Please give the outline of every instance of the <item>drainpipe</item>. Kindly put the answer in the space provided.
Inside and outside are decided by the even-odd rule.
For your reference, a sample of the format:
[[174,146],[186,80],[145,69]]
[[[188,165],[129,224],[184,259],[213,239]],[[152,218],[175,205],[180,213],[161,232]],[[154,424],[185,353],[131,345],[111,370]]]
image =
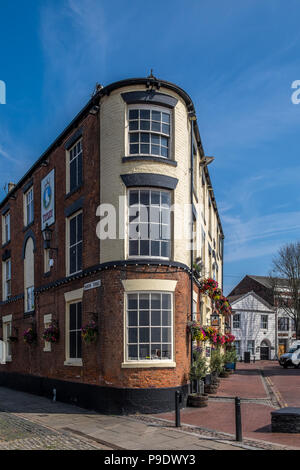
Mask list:
[[[190,278],[190,294],[191,322],[193,319],[193,260],[194,256],[193,235],[193,196],[194,184],[193,186],[194,178],[194,166],[193,143],[193,127],[194,129],[193,123],[196,119],[196,116],[193,110],[189,112],[189,117],[191,125],[190,134],[190,147],[191,145],[190,152],[190,192],[191,214],[191,239],[190,262],[190,267],[191,271]],[[193,341],[191,337],[191,367],[193,362]],[[191,390],[192,394],[192,381],[190,384]]]

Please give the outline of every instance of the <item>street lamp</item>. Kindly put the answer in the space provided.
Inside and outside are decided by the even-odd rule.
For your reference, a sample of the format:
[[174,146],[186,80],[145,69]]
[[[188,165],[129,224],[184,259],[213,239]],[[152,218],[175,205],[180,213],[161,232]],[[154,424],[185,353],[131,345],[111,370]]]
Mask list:
[[48,225],[47,223],[43,231],[42,230],[42,234],[44,242],[44,248],[47,249],[57,250],[57,248],[51,248],[50,245],[52,238],[52,229],[50,229]]

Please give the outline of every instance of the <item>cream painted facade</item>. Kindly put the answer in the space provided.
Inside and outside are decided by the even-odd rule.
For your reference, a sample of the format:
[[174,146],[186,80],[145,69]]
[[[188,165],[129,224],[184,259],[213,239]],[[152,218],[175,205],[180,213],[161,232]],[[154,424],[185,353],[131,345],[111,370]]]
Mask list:
[[[110,204],[116,208],[117,222],[116,240],[107,239],[100,241],[100,263],[128,259],[128,235],[126,231],[127,209],[127,189],[120,177],[121,174],[142,173],[152,173],[166,175],[178,179],[178,183],[173,193],[172,203],[175,207],[171,232],[172,243],[171,260],[190,266],[190,225],[183,226],[183,215],[185,210],[190,214],[190,185],[191,123],[189,119],[187,106],[182,98],[176,93],[162,86],[158,91],[178,99],[177,104],[171,112],[171,160],[177,161],[177,166],[172,166],[167,162],[143,160],[142,156],[139,160],[122,162],[122,158],[129,155],[128,128],[128,106],[121,96],[122,92],[145,91],[145,85],[135,85],[115,89],[107,96],[102,97],[100,105],[100,199],[102,204]],[[222,232],[215,204],[209,202],[212,191],[208,174],[208,170],[201,165],[201,155],[198,147],[194,144],[194,204],[197,214],[197,219],[194,224],[196,233],[194,238],[195,242],[194,261],[200,257],[203,264],[203,277],[214,277],[221,287],[222,279],[222,260],[220,250],[220,240]],[[119,224],[119,214],[124,222],[124,224]],[[121,203],[119,196],[123,196]],[[216,254],[215,259],[212,252]]]

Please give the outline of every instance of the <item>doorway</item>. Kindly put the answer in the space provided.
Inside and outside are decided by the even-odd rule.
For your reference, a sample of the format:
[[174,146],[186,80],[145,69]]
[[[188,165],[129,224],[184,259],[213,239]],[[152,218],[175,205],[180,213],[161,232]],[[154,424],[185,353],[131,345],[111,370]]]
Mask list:
[[260,359],[263,360],[269,360],[270,358],[270,348],[267,342],[265,341],[264,340],[261,344],[260,349]]

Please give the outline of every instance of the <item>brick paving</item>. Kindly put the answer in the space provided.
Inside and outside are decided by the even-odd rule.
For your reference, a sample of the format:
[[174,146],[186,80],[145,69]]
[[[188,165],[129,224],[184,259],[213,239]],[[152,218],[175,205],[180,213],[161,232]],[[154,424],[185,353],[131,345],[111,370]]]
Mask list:
[[[268,449],[281,444],[284,448],[291,448],[300,449],[300,434],[271,433],[271,412],[283,406],[300,406],[300,370],[281,369],[277,362],[264,361],[253,364],[238,364],[236,373],[222,380],[216,396],[210,396],[208,406],[204,408],[187,408],[181,411],[181,420],[183,424],[199,428],[200,431],[205,429],[213,435],[221,435],[225,433],[232,439],[235,433],[234,396],[239,396],[241,400],[242,421],[244,442],[254,446],[264,446]],[[175,413],[164,413],[154,416],[173,423]]]

